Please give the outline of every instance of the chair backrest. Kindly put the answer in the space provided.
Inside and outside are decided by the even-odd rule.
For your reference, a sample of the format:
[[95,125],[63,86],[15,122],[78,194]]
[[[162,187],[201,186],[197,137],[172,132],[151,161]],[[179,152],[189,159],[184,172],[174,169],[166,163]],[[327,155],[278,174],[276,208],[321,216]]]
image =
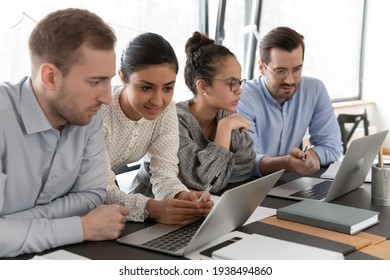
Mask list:
[[[341,139],[343,144],[344,154],[346,153],[347,149],[347,145],[356,129],[361,121],[363,122],[365,136],[369,135],[369,121],[368,121],[366,109],[364,109],[364,112],[360,114],[339,114],[337,118],[339,124],[341,135]],[[352,126],[348,126],[347,124],[352,124]]]

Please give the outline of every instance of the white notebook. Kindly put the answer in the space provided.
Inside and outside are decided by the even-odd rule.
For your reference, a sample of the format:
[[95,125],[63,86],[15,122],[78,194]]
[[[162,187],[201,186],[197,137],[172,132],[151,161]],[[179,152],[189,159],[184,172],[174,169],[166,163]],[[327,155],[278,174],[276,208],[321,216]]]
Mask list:
[[344,259],[343,254],[338,252],[328,250],[310,246],[283,240],[256,234],[252,234],[247,236],[240,240],[235,242],[232,244],[213,252],[212,257],[213,259],[234,260],[340,260]]

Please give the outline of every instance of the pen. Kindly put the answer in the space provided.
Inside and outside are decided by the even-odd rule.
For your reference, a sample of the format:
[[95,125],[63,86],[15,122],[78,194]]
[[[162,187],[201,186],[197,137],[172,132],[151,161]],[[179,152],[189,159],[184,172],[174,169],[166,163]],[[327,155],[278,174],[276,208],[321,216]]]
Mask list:
[[383,157],[383,150],[381,145],[378,155],[378,158],[379,168],[384,168]]
[[[313,145],[308,145],[307,147],[306,145],[303,151],[306,155],[306,152],[313,148],[315,146]],[[301,159],[304,161],[306,158],[306,156],[304,155]]]
[[214,184],[218,178],[221,172],[221,171],[217,173],[217,174],[210,182],[202,193],[198,200],[198,203],[200,203],[206,194],[206,193],[210,191],[211,188]]

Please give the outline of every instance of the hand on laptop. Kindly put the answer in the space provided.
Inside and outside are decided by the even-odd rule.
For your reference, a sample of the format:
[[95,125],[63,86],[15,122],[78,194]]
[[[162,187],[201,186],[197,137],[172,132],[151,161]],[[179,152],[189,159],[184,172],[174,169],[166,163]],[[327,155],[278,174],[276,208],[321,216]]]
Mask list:
[[211,199],[211,197],[209,192],[201,191],[192,191],[190,192],[182,192],[178,194],[176,198],[196,202],[201,206],[202,211],[201,216],[207,216],[207,215],[211,210],[214,205],[214,203]]
[[124,225],[127,221],[127,216],[129,213],[129,209],[126,207],[114,204],[112,205],[101,205],[94,209],[84,216],[80,217],[83,231],[83,240],[90,240],[94,241],[109,240],[114,239],[119,237],[121,233],[124,228]]
[[202,203],[198,203],[197,200],[198,197],[197,192],[181,192],[174,199],[158,200],[150,200],[148,207],[149,216],[157,221],[161,223],[170,224],[178,224],[198,216],[203,216],[207,215],[210,211],[213,205],[213,203],[209,198],[207,202]]
[[311,149],[306,152],[303,151],[297,148],[293,148],[288,156],[288,163],[289,167],[290,167],[288,171],[293,171],[299,174],[304,175],[312,174],[320,170],[320,161],[317,155],[314,150],[315,149]]

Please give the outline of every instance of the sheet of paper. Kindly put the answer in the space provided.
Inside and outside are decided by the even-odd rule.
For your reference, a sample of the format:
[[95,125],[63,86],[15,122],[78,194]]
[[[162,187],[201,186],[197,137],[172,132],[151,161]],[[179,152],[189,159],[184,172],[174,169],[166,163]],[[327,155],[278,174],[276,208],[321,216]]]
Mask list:
[[57,251],[43,255],[39,256],[36,256],[31,259],[35,260],[89,260],[88,258],[75,254],[65,250],[57,250]]
[[339,260],[345,259],[342,253],[302,244],[257,234],[252,234],[228,246],[226,246],[213,252],[213,259],[226,260],[313,260],[330,260],[334,259]]

